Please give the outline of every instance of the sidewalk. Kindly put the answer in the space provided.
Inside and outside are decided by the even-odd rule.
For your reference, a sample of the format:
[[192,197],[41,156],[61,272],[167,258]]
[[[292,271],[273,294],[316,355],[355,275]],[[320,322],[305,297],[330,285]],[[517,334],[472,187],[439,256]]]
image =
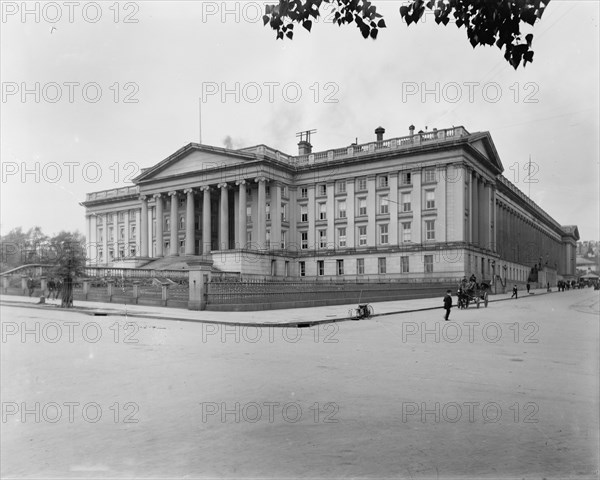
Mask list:
[[[193,311],[184,309],[161,307],[94,302],[76,301],[75,308],[59,310],[66,313],[75,312],[95,316],[125,316],[139,318],[226,324],[246,326],[304,326],[350,320],[348,311],[357,304],[290,309],[244,312]],[[442,309],[443,291],[438,298],[403,300],[373,303],[375,316],[379,316],[428,310]],[[58,311],[59,300],[46,300],[46,304],[38,304],[39,297],[0,295],[0,305],[53,310]],[[512,293],[490,295],[490,304],[499,301],[510,300]],[[547,294],[546,289],[537,289],[528,296],[525,291],[519,292],[519,300],[542,294]],[[456,309],[456,298],[454,294],[453,301]],[[468,308],[477,308],[473,305]],[[480,308],[485,308],[482,303]]]

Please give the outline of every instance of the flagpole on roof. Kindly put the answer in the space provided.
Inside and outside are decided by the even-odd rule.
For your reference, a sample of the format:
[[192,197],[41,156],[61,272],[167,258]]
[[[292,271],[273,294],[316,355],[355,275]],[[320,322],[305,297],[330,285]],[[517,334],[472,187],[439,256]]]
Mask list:
[[201,110],[202,100],[200,96],[199,99],[199,142],[201,145],[202,141],[202,129],[201,131],[202,126],[202,124],[201,126],[202,120]]

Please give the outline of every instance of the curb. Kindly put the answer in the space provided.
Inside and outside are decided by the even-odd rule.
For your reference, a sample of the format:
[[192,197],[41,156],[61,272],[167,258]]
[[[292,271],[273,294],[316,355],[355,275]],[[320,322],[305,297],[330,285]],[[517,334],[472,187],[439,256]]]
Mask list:
[[[179,317],[163,317],[151,316],[141,313],[129,313],[124,310],[117,310],[107,309],[106,311],[89,308],[76,307],[67,309],[59,310],[65,312],[81,313],[91,316],[125,316],[135,318],[141,318],[151,320],[168,320],[195,323],[200,323],[220,325],[266,327],[291,328],[309,328],[316,325],[335,323],[347,321],[360,321],[366,319],[356,319],[348,316],[344,317],[326,319],[303,322],[270,323],[248,322],[230,322],[215,320],[192,319]],[[36,308],[46,310],[56,310],[58,306],[46,304],[34,304],[23,302],[12,302],[0,297],[0,305],[5,304],[16,307],[25,308]],[[427,307],[374,314],[369,318],[381,317],[385,316],[443,309],[442,305],[434,307]],[[541,295],[546,295],[553,292],[540,292],[521,297],[521,299]],[[513,300],[512,298],[501,298],[499,299],[490,299],[489,303]]]

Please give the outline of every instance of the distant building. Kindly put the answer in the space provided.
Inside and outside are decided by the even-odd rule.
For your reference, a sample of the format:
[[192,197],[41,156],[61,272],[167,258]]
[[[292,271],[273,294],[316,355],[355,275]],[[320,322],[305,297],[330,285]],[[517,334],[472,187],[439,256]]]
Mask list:
[[250,275],[302,277],[373,277],[421,279],[443,278],[452,279],[473,274],[490,280],[495,274],[510,282],[526,282],[532,268],[547,270],[549,279],[569,278],[576,274],[575,258],[579,234],[576,226],[561,226],[502,175],[503,167],[489,132],[468,133],[462,126],[416,134],[412,125],[407,136],[384,140],[384,128],[378,128],[373,142],[317,152],[307,140],[300,141],[298,155],[288,155],[263,145],[234,150],[190,143],[133,179],[134,186],[87,194],[85,203],[91,263],[97,265],[166,266],[200,255],[211,258],[216,269]]

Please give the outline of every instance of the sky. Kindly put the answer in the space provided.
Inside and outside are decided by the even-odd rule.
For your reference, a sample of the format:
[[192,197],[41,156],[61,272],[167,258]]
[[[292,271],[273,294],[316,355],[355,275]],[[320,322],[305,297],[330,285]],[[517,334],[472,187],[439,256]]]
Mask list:
[[428,14],[418,25],[405,26],[398,11],[403,2],[374,0],[387,25],[375,40],[364,40],[354,25],[340,27],[327,23],[330,11],[308,32],[296,25],[294,40],[275,40],[275,32],[261,23],[263,2],[210,1],[66,2],[1,2],[0,69],[2,92],[0,119],[0,155],[2,163],[0,233],[40,226],[46,235],[69,229],[85,232],[85,211],[81,205],[86,193],[128,185],[141,169],[152,166],[192,141],[235,149],[262,143],[290,154],[297,154],[297,132],[314,129],[313,151],[344,147],[358,139],[359,143],[374,141],[376,126],[386,128],[385,138],[405,136],[411,123],[420,131],[462,125],[470,132],[489,131],[505,169],[504,175],[562,225],[578,225],[582,240],[600,240],[599,225],[599,44],[599,5],[598,1],[552,0],[540,21],[533,28],[534,62],[515,71],[496,47],[471,47],[465,31],[453,24],[438,26]]

